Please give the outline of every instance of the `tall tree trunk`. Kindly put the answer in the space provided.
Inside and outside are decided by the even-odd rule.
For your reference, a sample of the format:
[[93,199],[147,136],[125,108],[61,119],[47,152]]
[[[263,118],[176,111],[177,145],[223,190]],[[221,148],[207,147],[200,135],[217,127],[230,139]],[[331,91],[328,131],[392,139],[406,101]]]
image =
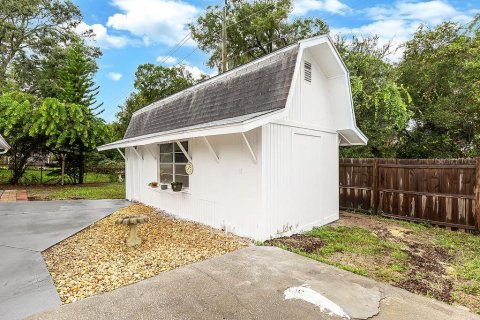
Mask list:
[[64,182],[65,166],[65,157],[64,155],[60,155],[61,167],[61,185],[64,186]]
[[83,146],[80,146],[79,161],[79,184],[83,184],[84,183],[85,169],[85,154]]
[[[12,172],[12,177],[10,181],[10,183],[14,185],[18,184],[20,179],[21,179],[24,174],[26,169],[26,165],[30,154],[23,154],[22,150],[15,149],[14,154],[14,160]],[[21,156],[17,156],[20,151]]]

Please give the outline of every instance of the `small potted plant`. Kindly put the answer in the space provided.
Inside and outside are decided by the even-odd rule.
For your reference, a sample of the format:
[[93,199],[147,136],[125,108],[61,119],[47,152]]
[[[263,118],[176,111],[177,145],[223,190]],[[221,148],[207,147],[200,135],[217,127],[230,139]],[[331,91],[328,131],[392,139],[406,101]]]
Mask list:
[[182,190],[183,183],[182,182],[178,182],[174,181],[172,183],[171,181],[171,186],[173,191],[178,192]]
[[168,188],[167,179],[167,175],[165,173],[161,173],[160,176],[161,184],[161,188],[162,190],[166,190]]
[[158,182],[154,181],[152,183],[151,181],[148,185],[153,188],[157,188],[158,186]]

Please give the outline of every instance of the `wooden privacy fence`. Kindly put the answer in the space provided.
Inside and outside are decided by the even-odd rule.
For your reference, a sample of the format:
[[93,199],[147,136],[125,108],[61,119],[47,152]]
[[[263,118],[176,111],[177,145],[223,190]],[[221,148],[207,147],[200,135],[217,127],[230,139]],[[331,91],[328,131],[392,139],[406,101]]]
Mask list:
[[345,209],[363,210],[388,216],[407,220],[424,222],[447,227],[476,231],[480,231],[480,158],[475,159],[340,159],[340,208]]

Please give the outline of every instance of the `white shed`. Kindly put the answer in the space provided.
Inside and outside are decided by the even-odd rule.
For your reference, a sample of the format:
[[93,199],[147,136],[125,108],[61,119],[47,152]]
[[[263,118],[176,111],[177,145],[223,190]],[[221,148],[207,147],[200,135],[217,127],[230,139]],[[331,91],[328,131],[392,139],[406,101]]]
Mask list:
[[4,138],[0,135],[0,155],[7,153],[10,148],[9,144],[6,142]]
[[[200,222],[238,234],[260,240],[302,231],[331,222],[339,218],[339,146],[364,145],[368,140],[356,126],[348,72],[328,36],[320,36],[299,42],[220,75],[145,107],[134,113],[124,139],[99,147],[99,151],[125,147],[126,173],[126,198],[160,208],[180,217]],[[151,187],[148,183],[161,180],[168,182],[173,180],[183,182],[184,188],[179,192]],[[194,172],[188,176],[185,166],[190,161]]]

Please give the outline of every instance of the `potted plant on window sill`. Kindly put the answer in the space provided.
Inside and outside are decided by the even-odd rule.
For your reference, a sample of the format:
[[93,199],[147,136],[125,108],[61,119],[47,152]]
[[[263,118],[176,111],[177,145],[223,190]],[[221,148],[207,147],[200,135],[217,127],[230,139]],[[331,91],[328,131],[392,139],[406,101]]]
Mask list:
[[148,185],[153,188],[157,188],[158,186],[158,182],[154,181],[155,182],[150,182]]
[[160,175],[161,185],[161,190],[167,190],[168,186],[167,179],[167,175],[165,173],[161,173]]
[[171,184],[172,189],[174,192],[178,192],[182,190],[183,183],[182,182],[178,182],[174,181]]

